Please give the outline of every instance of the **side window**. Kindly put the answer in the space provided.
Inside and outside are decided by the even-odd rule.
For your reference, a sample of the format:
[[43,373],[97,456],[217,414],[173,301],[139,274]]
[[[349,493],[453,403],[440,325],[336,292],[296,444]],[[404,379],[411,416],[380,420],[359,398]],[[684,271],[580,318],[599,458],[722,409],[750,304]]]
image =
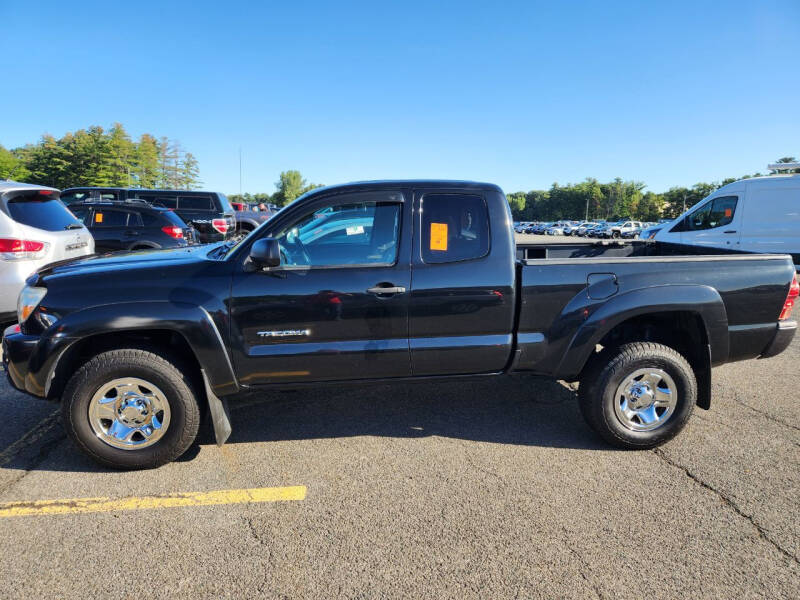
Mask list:
[[738,201],[737,196],[725,196],[716,198],[708,202],[687,216],[683,224],[683,231],[695,231],[712,229],[726,225],[732,222]]
[[119,200],[119,193],[115,191],[99,191],[99,201],[115,201]]
[[444,263],[481,258],[489,253],[489,223],[487,206],[482,196],[465,194],[426,194],[422,200],[422,260],[427,263]]
[[213,208],[212,201],[210,196],[179,196],[177,209],[188,210],[212,210]]
[[78,202],[93,200],[97,201],[97,192],[92,190],[90,191],[76,191],[78,190],[65,193],[62,193],[60,197],[61,201],[68,205]]
[[396,192],[370,192],[331,199],[332,204],[327,204],[305,215],[276,235],[281,249],[281,264],[288,266],[326,267],[356,265],[392,265],[396,260],[400,229],[402,193]]
[[125,227],[127,223],[127,212],[112,209],[99,208],[95,210],[92,226],[96,228]]
[[144,227],[153,227],[158,226],[161,222],[158,216],[150,212],[142,212],[141,215],[142,223]]
[[714,199],[709,216],[709,222],[710,228],[721,227],[729,224],[733,221],[733,217],[735,212],[738,200],[737,196],[727,196]]
[[139,228],[143,227],[143,222],[140,213],[136,212],[129,212],[128,215],[127,226],[133,228]]

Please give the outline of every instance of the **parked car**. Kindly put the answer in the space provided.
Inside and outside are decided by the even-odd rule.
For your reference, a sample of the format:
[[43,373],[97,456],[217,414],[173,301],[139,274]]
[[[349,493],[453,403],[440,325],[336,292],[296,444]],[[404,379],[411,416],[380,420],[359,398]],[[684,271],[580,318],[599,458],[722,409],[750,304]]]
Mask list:
[[183,222],[179,216],[172,210],[154,206],[145,201],[131,201],[75,202],[68,207],[72,212],[90,231],[94,239],[96,252],[124,251],[184,247],[194,242],[194,230]]
[[758,177],[739,181],[721,187],[675,220],[665,225],[655,234],[654,239],[665,242],[708,248],[754,252],[778,252],[791,254],[800,269],[800,174]]
[[351,384],[435,377],[497,375],[521,371],[579,383],[579,404],[584,418],[607,442],[628,449],[653,448],[682,431],[695,407],[710,408],[712,365],[779,354],[791,343],[797,327],[790,313],[800,291],[790,256],[749,254],[705,256],[685,247],[634,241],[619,246],[593,243],[514,245],[508,202],[499,187],[488,184],[438,181],[390,181],[351,184],[313,190],[290,205],[257,232],[239,243],[82,259],[40,269],[20,295],[20,329],[6,328],[2,344],[6,369],[15,388],[43,398],[60,399],[67,432],[81,450],[105,466],[128,469],[153,467],[177,458],[194,443],[203,412],[209,413],[218,443],[224,443],[231,431],[225,403],[261,390],[327,383]]
[[234,210],[224,194],[216,192],[173,190],[159,190],[128,188],[75,187],[63,190],[61,199],[68,205],[76,202],[107,201],[126,201],[134,199],[143,199],[155,206],[160,206],[174,210],[183,221],[195,229],[197,241],[201,243],[224,241],[233,235],[235,228]]
[[574,230],[574,234],[578,236],[583,237],[587,235],[587,231],[600,225],[596,222],[583,222]]
[[609,228],[609,237],[614,238],[620,238],[629,233],[628,237],[635,232],[640,232],[642,227],[641,222],[628,220],[624,220],[612,225]]
[[53,262],[93,254],[94,243],[91,235],[81,222],[60,202],[58,190],[51,188],[10,181],[0,181],[0,324],[17,321],[17,300],[28,276],[37,269]]

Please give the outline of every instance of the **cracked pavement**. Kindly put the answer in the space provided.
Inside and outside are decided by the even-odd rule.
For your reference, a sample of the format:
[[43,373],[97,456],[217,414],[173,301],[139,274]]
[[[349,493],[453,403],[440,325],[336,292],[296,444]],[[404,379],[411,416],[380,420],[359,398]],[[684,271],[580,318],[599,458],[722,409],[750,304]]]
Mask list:
[[783,354],[773,359],[732,364],[715,370],[712,410],[696,410],[685,433],[656,451],[624,452],[606,447],[583,425],[573,391],[553,381],[518,377],[466,382],[326,389],[270,394],[232,406],[233,435],[228,445],[197,444],[181,461],[150,472],[121,473],[103,470],[80,455],[62,433],[52,405],[27,398],[0,382],[0,502],[61,498],[112,497],[284,485],[307,485],[307,498],[300,502],[206,506],[128,512],[0,518],[0,535],[5,550],[0,572],[4,598],[123,596],[219,598],[267,597],[586,598],[800,598],[800,396],[797,371],[800,339]]

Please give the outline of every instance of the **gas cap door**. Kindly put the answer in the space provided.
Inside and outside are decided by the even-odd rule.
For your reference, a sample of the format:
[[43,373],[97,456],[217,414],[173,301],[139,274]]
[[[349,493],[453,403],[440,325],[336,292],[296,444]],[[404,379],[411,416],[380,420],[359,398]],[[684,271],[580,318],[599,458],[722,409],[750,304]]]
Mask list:
[[613,273],[592,273],[587,276],[587,294],[589,299],[594,300],[602,300],[610,297],[618,292],[618,284],[616,275]]

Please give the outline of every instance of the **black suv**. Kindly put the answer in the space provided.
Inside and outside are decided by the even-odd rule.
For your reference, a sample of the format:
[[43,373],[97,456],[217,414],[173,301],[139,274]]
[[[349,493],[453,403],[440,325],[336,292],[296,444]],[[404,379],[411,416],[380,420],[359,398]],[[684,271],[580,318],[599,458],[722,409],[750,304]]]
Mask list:
[[194,242],[194,233],[191,227],[187,226],[175,212],[165,208],[152,206],[144,200],[115,202],[103,201],[73,202],[68,208],[85,224],[94,238],[96,252],[104,252],[126,250],[153,249],[184,247]]
[[118,201],[127,201],[135,199],[142,199],[154,205],[174,210],[181,219],[197,231],[197,242],[204,243],[215,242],[225,240],[232,236],[235,230],[235,222],[233,208],[224,194],[216,192],[173,190],[160,190],[125,188],[76,187],[63,190],[60,198],[67,206],[77,202]]

